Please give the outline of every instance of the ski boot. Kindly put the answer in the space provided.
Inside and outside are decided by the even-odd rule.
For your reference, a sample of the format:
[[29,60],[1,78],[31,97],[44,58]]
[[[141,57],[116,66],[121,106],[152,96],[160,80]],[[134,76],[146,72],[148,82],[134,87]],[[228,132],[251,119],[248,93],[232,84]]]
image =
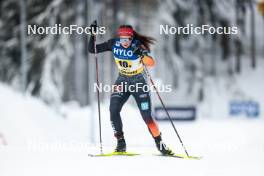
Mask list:
[[156,145],[157,149],[159,150],[162,155],[168,155],[173,156],[174,154],[174,152],[168,148],[162,140],[161,135],[160,135],[156,137],[154,137],[154,138]]
[[117,139],[117,145],[115,149],[115,152],[126,152],[126,143],[124,138],[121,138]]

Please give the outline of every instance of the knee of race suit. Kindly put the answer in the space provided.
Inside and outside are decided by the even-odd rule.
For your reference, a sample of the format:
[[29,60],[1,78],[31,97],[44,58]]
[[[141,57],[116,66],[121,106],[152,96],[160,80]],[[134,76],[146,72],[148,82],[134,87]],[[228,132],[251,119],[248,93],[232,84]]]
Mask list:
[[110,112],[110,114],[119,114],[121,110],[122,109],[118,106],[114,104],[110,104],[109,110]]

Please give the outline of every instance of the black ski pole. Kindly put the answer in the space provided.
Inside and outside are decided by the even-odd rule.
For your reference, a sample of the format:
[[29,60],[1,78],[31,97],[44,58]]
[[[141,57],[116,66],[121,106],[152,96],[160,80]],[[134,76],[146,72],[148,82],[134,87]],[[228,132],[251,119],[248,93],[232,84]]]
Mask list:
[[[97,96],[98,112],[99,128],[99,134],[100,146],[100,150],[101,154],[103,153],[102,140],[101,124],[101,115],[100,100],[99,85],[99,74],[98,59],[97,54],[96,39],[96,34],[94,34],[94,53],[96,65],[96,76],[97,92]],[[97,23],[95,20],[95,24],[97,27]]]
[[184,150],[187,156],[189,157],[189,155],[187,151],[185,146],[184,145],[182,140],[173,122],[171,117],[170,116],[164,103],[157,89],[151,76],[149,73],[149,72],[146,66],[142,60],[142,63],[144,67],[146,73],[150,81],[154,88],[161,103],[164,110],[165,110],[166,114],[167,115],[174,130]]

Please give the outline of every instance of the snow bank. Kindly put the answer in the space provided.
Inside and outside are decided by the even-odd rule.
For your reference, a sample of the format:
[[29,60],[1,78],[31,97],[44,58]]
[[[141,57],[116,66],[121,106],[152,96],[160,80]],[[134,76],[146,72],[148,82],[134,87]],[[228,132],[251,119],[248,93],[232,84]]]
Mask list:
[[89,121],[90,109],[86,108],[81,109],[78,107],[67,107],[67,106],[60,108],[64,111],[59,110],[55,110],[46,105],[44,102],[28,95],[22,95],[21,93],[17,92],[10,87],[0,83],[0,105],[1,109],[0,122],[0,132],[4,137],[8,145],[26,145],[29,143],[39,141],[45,141],[50,142],[56,140],[64,141],[67,140],[80,140],[89,141],[89,136],[87,128],[87,125]]

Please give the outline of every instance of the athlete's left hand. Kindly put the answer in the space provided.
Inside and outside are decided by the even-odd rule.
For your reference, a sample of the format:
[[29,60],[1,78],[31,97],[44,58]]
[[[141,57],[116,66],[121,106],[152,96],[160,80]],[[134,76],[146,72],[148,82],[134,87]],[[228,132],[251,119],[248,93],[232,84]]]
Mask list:
[[154,60],[151,56],[145,55],[144,55],[141,60],[142,60],[143,64],[147,66],[151,66],[151,67],[155,65],[155,61]]

